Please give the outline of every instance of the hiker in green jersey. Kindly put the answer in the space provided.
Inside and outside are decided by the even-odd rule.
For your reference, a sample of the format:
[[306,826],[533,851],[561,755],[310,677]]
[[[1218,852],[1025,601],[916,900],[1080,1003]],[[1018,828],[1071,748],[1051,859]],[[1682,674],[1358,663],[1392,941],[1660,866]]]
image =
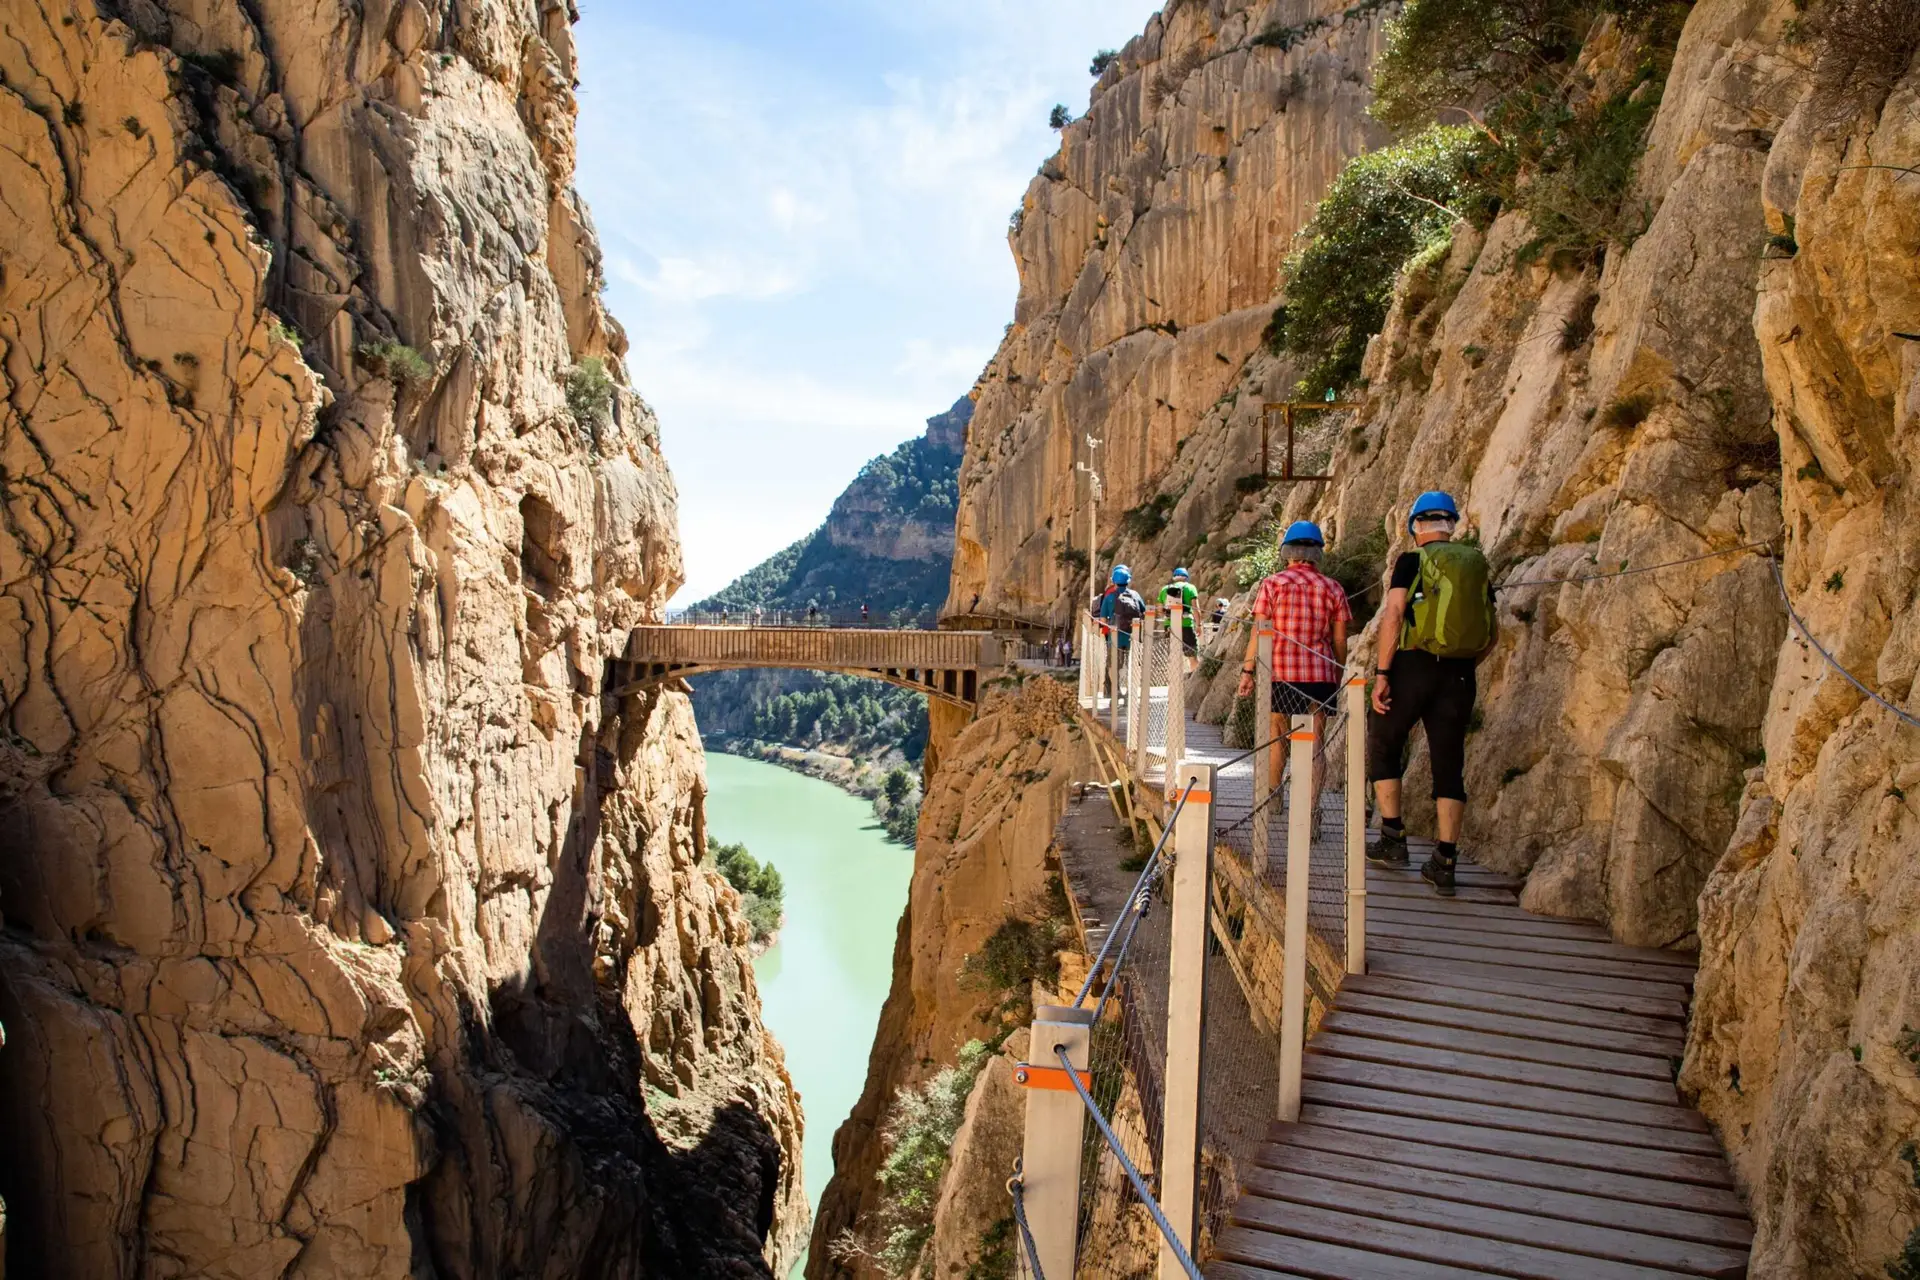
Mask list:
[[1479,548],[1451,541],[1460,519],[1452,497],[1432,490],[1416,499],[1407,522],[1417,548],[1401,555],[1392,570],[1378,633],[1376,670],[1367,735],[1368,769],[1382,823],[1381,839],[1366,852],[1369,859],[1388,866],[1405,866],[1408,856],[1401,806],[1401,771],[1405,746],[1416,722],[1424,725],[1431,764],[1438,827],[1435,853],[1422,868],[1422,875],[1442,896],[1454,896],[1458,845],[1467,799],[1464,783],[1465,743],[1477,692],[1475,668],[1495,647],[1497,630],[1489,567]]
[[1182,608],[1182,647],[1186,657],[1186,670],[1191,673],[1197,665],[1198,637],[1196,614],[1197,590],[1191,583],[1189,570],[1181,566],[1173,571],[1172,581],[1158,592],[1157,602],[1164,620],[1162,626],[1170,626],[1169,604],[1170,598]]

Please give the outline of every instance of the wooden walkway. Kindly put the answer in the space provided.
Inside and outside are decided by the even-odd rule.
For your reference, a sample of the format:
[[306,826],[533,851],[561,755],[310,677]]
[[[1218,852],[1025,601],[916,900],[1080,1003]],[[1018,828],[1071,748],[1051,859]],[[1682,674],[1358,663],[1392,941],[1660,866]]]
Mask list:
[[[1205,1269],[1213,1280],[1313,1277],[1322,1280],[1432,1280],[1492,1276],[1547,1280],[1650,1280],[1656,1276],[1744,1277],[1752,1231],[1716,1137],[1675,1088],[1694,976],[1693,956],[1618,945],[1596,924],[1539,916],[1518,907],[1519,882],[1463,862],[1456,898],[1440,898],[1417,875],[1427,850],[1416,840],[1410,869],[1367,872],[1367,974],[1346,977],[1305,1058],[1300,1121],[1274,1125]],[[1215,782],[1221,823],[1234,823],[1252,808],[1251,765],[1241,762]],[[1188,724],[1188,755],[1224,761],[1218,727]],[[1284,859],[1284,826],[1275,826],[1274,857]]]

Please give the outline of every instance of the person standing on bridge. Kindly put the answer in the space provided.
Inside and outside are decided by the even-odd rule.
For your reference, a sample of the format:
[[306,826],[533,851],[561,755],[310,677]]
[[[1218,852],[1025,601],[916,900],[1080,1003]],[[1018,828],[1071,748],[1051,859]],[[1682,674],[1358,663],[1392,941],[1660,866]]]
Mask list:
[[[1286,529],[1279,551],[1283,569],[1260,582],[1253,601],[1254,628],[1250,634],[1238,690],[1240,697],[1253,694],[1258,654],[1258,620],[1271,619],[1274,629],[1269,738],[1281,744],[1288,716],[1313,715],[1315,735],[1323,734],[1326,711],[1335,703],[1346,658],[1351,610],[1344,588],[1318,568],[1326,545],[1321,529],[1312,521],[1296,521]],[[1283,748],[1268,750],[1270,790],[1278,791],[1287,754]],[[1317,822],[1324,769],[1323,753],[1316,753],[1312,811]]]
[[1146,605],[1140,594],[1130,586],[1130,569],[1121,563],[1112,569],[1110,586],[1093,604],[1092,614],[1106,624],[1104,630],[1111,636],[1117,637],[1117,643],[1123,663],[1130,650],[1131,635],[1135,621],[1144,615]]
[[1444,492],[1428,491],[1415,500],[1407,524],[1417,546],[1396,561],[1382,610],[1368,730],[1368,771],[1382,823],[1381,840],[1367,852],[1368,859],[1388,866],[1406,866],[1408,857],[1401,805],[1401,773],[1405,747],[1416,722],[1424,724],[1431,766],[1438,832],[1435,853],[1422,867],[1422,875],[1442,897],[1455,895],[1455,871],[1467,797],[1464,784],[1465,742],[1477,693],[1476,667],[1496,647],[1497,625],[1488,562],[1477,547],[1451,542],[1460,520],[1455,502]]
[[1170,629],[1172,623],[1168,612],[1170,597],[1178,602],[1182,610],[1182,646],[1186,659],[1186,669],[1190,674],[1198,663],[1198,637],[1196,613],[1198,591],[1192,586],[1188,569],[1180,567],[1173,570],[1172,581],[1158,592],[1157,602],[1166,621],[1163,625]]

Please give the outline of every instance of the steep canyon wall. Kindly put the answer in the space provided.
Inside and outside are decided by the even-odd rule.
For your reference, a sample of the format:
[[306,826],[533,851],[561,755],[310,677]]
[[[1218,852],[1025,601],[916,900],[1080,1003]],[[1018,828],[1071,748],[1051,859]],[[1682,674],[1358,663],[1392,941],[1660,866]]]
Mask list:
[[797,1101],[760,1019],[736,896],[703,867],[702,757],[683,694],[603,697],[605,666],[680,581],[674,494],[650,410],[620,383],[624,338],[598,300],[598,246],[572,182],[574,61],[567,3],[232,4],[226,0],[85,0],[0,13],[0,501],[0,681],[6,717],[0,748],[0,1107],[11,1260],[22,1273],[54,1276],[765,1275],[793,1254],[804,1226]]
[[[1482,718],[1470,741],[1468,844],[1478,859],[1528,876],[1528,906],[1604,921],[1625,941],[1701,949],[1701,984],[1683,1081],[1723,1134],[1757,1221],[1756,1277],[1880,1275],[1920,1220],[1920,898],[1915,789],[1920,733],[1862,694],[1788,624],[1788,602],[1836,659],[1892,705],[1916,715],[1920,608],[1910,471],[1920,429],[1920,73],[1909,63],[1884,98],[1835,97],[1794,0],[1699,0],[1687,16],[1628,197],[1638,234],[1589,257],[1538,255],[1526,217],[1509,211],[1410,267],[1367,359],[1361,408],[1316,423],[1306,452],[1330,484],[1246,485],[1258,466],[1261,402],[1289,397],[1298,370],[1261,343],[1289,239],[1344,156],[1377,139],[1363,119],[1372,29],[1347,22],[1279,47],[1254,43],[1276,6],[1172,4],[1111,68],[1031,191],[1012,242],[1024,285],[1013,328],[984,377],[965,461],[951,610],[979,592],[1004,612],[1059,619],[1080,606],[1087,490],[1074,465],[1091,461],[1106,481],[1095,558],[1131,562],[1138,582],[1190,563],[1205,592],[1233,595],[1240,540],[1273,520],[1311,516],[1380,563],[1404,544],[1403,513],[1421,489],[1450,488],[1501,577],[1501,645],[1482,669]],[[1632,84],[1645,39],[1609,21],[1587,41],[1576,90],[1600,98]],[[1206,704],[1223,708],[1228,663]]]

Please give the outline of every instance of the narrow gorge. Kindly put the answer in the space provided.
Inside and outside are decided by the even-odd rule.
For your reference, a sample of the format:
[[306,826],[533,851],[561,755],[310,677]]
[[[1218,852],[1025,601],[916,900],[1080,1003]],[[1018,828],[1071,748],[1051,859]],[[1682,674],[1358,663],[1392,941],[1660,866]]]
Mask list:
[[[1920,813],[1919,809],[1920,554],[1911,465],[1920,429],[1920,9],[1894,0],[1700,0],[1692,4],[1406,6],[1175,0],[1097,71],[1091,102],[1031,183],[1008,237],[1022,280],[1013,325],[978,383],[962,478],[949,614],[1007,616],[1067,628],[1082,610],[1089,566],[1129,563],[1139,584],[1191,565],[1203,595],[1239,596],[1244,559],[1285,520],[1316,518],[1356,583],[1378,578],[1419,491],[1451,490],[1500,579],[1500,634],[1469,743],[1469,852],[1488,866],[1526,876],[1526,907],[1603,923],[1620,942],[1698,951],[1700,978],[1680,1084],[1724,1142],[1755,1221],[1754,1277],[1906,1277],[1920,1261]],[[873,1274],[829,1256],[824,1233],[885,1217],[885,1190],[874,1182],[889,1099],[922,1085],[991,1024],[992,1002],[953,977],[1008,916],[1044,921],[1049,843],[1073,770],[1060,732],[1022,746],[994,713],[961,732],[936,718],[932,756],[968,762],[933,778],[893,987],[861,1107],[842,1132],[809,1275]],[[1415,190],[1423,159],[1369,112],[1383,64],[1418,65],[1493,99],[1507,53],[1472,62],[1480,30],[1454,31],[1453,62],[1409,43],[1467,11],[1518,24],[1564,15],[1575,38],[1545,51],[1556,95],[1521,126],[1548,131],[1520,181],[1468,171],[1460,189],[1505,195],[1460,211]],[[1325,347],[1303,342],[1302,248],[1318,243],[1385,285]],[[1303,417],[1302,471],[1330,471],[1328,483],[1285,483],[1260,474],[1264,405],[1332,396],[1342,384],[1359,407]],[[1396,201],[1437,229],[1403,244],[1312,219],[1338,177],[1338,216],[1363,220]],[[1200,713],[1218,722],[1232,703],[1233,663],[1203,668]],[[1524,146],[1467,111],[1444,146]],[[982,1249],[934,1224],[931,1256],[977,1262]],[[1089,469],[1100,477],[1097,537],[1088,545]],[[1344,351],[1351,371],[1313,382]]]

